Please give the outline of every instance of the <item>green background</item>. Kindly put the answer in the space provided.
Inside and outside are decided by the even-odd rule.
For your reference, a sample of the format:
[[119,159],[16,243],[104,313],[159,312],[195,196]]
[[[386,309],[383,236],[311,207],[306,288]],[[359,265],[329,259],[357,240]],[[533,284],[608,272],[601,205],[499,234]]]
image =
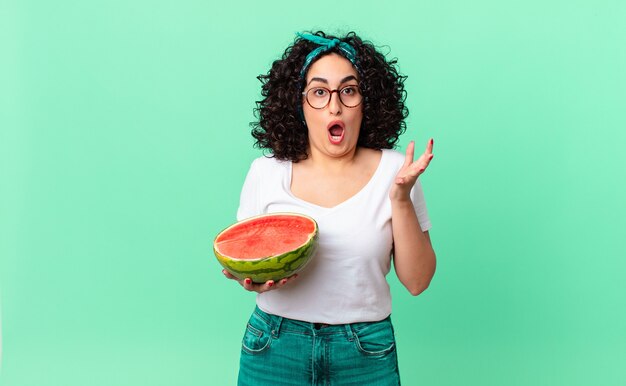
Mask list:
[[626,155],[626,7],[622,1],[420,1],[212,2],[188,0],[157,2],[143,0],[77,1],[1,0],[0,11],[0,258],[3,386],[234,385],[241,337],[255,297],[223,277],[210,247],[217,232],[234,221],[240,188],[250,161],[262,153],[253,148],[248,125],[261,88],[256,76],[265,72],[299,31],[317,29],[341,33],[354,30],[399,61],[400,71],[406,75],[410,114],[400,150],[413,138],[421,149],[430,137],[435,137],[435,159],[422,179],[433,227],[431,233],[439,265],[430,289],[415,299],[390,274],[402,380],[407,385],[626,385],[626,249]]

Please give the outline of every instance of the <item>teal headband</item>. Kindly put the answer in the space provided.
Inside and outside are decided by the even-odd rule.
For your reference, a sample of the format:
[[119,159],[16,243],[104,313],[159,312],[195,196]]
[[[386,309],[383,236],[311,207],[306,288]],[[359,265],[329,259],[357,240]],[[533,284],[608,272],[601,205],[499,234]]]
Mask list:
[[306,72],[311,63],[317,56],[334,48],[337,46],[344,56],[356,67],[356,51],[350,44],[343,42],[336,38],[328,39],[317,35],[296,33],[300,38],[314,43],[320,45],[320,46],[309,53],[306,58],[300,73],[301,78],[303,79]]

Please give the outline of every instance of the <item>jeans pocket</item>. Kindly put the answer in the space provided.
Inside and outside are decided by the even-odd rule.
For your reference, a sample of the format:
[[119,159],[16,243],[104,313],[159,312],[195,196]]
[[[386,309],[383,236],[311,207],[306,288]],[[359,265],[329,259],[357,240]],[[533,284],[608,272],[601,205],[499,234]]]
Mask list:
[[358,351],[364,355],[372,357],[383,357],[395,350],[395,339],[393,329],[390,322],[387,319],[380,322],[357,324],[359,325],[353,327],[354,337],[354,341]]
[[270,347],[272,339],[270,327],[267,323],[253,314],[248,323],[242,341],[242,350],[250,354],[259,354],[266,351]]

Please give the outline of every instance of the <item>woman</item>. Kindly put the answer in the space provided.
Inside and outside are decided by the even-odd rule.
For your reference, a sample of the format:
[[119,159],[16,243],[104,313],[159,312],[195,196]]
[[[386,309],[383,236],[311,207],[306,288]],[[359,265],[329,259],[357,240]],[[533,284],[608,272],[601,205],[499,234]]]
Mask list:
[[[271,152],[270,157],[260,157],[252,163],[242,190],[238,219],[271,212],[299,212],[313,217],[319,224],[318,252],[304,270],[289,278],[257,284],[248,279],[238,281],[246,290],[258,292],[257,305],[250,319],[243,339],[239,376],[239,385],[395,385],[400,384],[391,315],[391,296],[386,277],[392,260],[399,279],[412,295],[417,295],[427,288],[435,272],[435,256],[428,232],[430,225],[419,179],[432,159],[433,140],[429,141],[424,153],[414,161],[414,142],[409,143],[405,155],[392,150],[405,127],[404,119],[409,114],[405,106],[404,76],[398,75],[394,60],[388,62],[373,46],[351,33],[340,39],[318,32],[314,34],[300,34],[267,74],[259,77],[263,84],[263,100],[258,103],[259,122],[252,125],[256,145]],[[225,277],[238,280],[224,270]]]

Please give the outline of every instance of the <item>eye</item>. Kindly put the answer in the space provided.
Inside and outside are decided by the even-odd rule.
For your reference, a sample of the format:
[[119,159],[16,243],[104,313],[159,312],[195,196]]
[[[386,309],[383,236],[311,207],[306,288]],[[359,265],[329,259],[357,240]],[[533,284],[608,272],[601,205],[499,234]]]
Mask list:
[[318,97],[325,97],[328,93],[328,91],[326,89],[322,88],[316,88],[311,90],[313,96]]
[[341,92],[342,94],[348,96],[352,96],[358,93],[356,86],[347,86],[343,88],[342,87]]

